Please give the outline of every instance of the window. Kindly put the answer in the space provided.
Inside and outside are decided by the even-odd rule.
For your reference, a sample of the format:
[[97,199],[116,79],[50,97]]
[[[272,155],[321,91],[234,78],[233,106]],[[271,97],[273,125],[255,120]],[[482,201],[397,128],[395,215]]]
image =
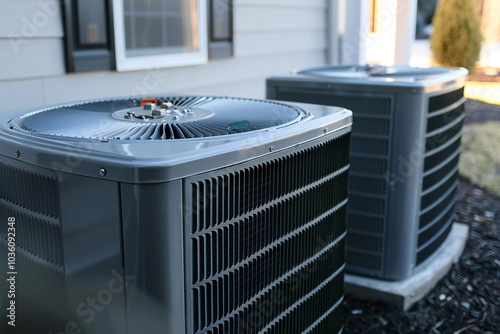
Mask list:
[[121,71],[202,64],[208,59],[232,57],[233,53],[233,0],[68,0],[63,2],[64,12],[66,63],[68,72],[74,72],[110,69],[116,69]]
[[166,67],[199,64],[207,62],[206,15],[205,0],[114,0],[113,6],[114,14],[116,65],[118,70],[134,70],[155,67]]

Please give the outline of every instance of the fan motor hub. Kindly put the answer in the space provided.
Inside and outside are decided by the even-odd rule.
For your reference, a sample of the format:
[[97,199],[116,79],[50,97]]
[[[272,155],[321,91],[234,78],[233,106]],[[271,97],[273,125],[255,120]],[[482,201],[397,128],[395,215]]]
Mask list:
[[134,107],[116,111],[110,114],[114,118],[122,121],[156,123],[180,123],[193,121],[207,118],[213,115],[213,112],[202,108],[178,108],[174,107],[166,109],[158,107],[152,109],[141,107]]

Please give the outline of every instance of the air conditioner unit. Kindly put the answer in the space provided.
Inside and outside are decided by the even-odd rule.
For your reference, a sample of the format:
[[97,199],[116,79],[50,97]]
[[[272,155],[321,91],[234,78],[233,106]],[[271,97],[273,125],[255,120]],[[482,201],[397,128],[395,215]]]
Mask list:
[[373,66],[328,66],[303,70],[286,76],[268,78],[267,83],[267,97],[272,99],[341,106],[353,110],[353,122],[349,187],[348,226],[346,272],[390,280],[399,280],[407,278],[443,244],[452,227],[458,180],[458,165],[461,141],[464,101],[464,85],[467,74],[466,69],[436,67],[427,69],[402,66],[385,67]]
[[[338,333],[342,328],[344,249],[351,112],[346,109],[308,105],[293,106],[270,101],[196,96],[168,96],[160,98],[103,100],[62,105],[36,110],[0,113],[0,270],[3,332],[17,330],[21,333],[307,333]],[[8,289],[14,290],[16,296],[6,297]],[[15,328],[3,322],[16,320]],[[16,310],[6,310],[13,300]]]

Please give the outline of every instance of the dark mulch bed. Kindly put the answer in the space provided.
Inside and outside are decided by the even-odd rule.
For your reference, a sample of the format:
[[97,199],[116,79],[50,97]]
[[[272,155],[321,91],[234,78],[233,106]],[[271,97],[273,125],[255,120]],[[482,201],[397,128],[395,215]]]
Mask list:
[[464,124],[483,123],[489,121],[500,121],[500,108],[498,105],[486,103],[484,102],[472,99],[468,99],[465,104],[465,113]]
[[[428,295],[406,312],[374,301],[360,301],[346,295],[344,310],[345,333],[456,333],[500,333],[500,197],[482,190],[465,180],[461,180],[458,191],[459,197],[456,208],[456,221],[470,225],[469,235],[464,252],[459,261]],[[480,123],[489,120],[500,120],[500,106],[469,100],[466,106],[466,123]]]

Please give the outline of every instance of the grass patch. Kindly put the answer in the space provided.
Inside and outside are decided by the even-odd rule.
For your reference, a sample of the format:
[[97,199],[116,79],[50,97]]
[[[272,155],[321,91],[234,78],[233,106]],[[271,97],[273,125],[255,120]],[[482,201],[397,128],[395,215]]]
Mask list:
[[494,192],[500,195],[500,122],[491,122],[479,124],[475,124],[464,127],[464,131],[462,139],[462,150],[460,162],[460,173],[478,185],[484,188]]

